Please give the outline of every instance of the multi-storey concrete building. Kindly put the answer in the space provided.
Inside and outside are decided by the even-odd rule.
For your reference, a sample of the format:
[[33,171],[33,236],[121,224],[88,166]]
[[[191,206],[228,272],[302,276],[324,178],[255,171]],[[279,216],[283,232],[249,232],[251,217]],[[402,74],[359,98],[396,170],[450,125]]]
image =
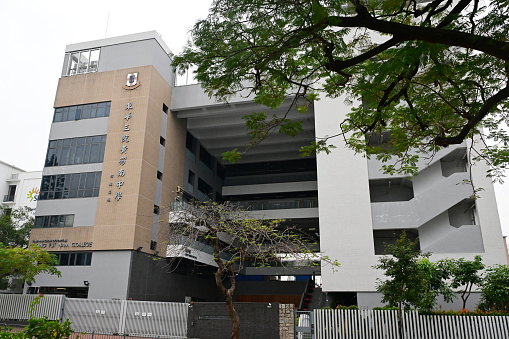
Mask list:
[[[464,144],[441,151],[428,161],[420,164],[419,174],[412,178],[385,175],[380,171],[381,163],[354,154],[337,139],[333,140],[337,147],[331,154],[305,158],[299,156],[298,148],[318,136],[334,135],[348,109],[341,99],[324,98],[311,106],[306,116],[291,110],[289,119],[303,119],[304,132],[294,138],[273,134],[262,144],[252,149],[235,165],[221,161],[223,152],[244,145],[248,140],[242,115],[268,110],[254,103],[249,97],[237,96],[225,104],[211,100],[199,85],[176,86],[168,49],[155,31],[67,46],[63,68],[55,99],[55,108],[36,216],[36,226],[30,239],[58,255],[62,279],[41,275],[33,286],[43,292],[66,292],[69,296],[156,300],[215,300],[218,296],[210,273],[213,268],[205,254],[192,248],[178,267],[167,267],[165,240],[161,231],[168,220],[167,209],[183,189],[185,196],[207,199],[239,201],[265,218],[285,218],[319,241],[321,252],[342,262],[337,272],[326,266],[314,272],[322,277],[323,290],[350,303],[366,306],[378,305],[380,296],[375,291],[376,279],[383,275],[372,268],[383,251],[383,242],[393,242],[404,228],[411,237],[419,237],[421,250],[434,252],[433,258],[483,256],[485,264],[505,263],[504,245],[492,186],[482,165],[470,166]],[[246,277],[269,275],[289,274],[274,269],[256,270],[246,268],[240,274]],[[474,185],[483,189],[478,200],[472,200],[472,186],[459,184],[470,178]],[[269,114],[284,115],[290,104],[285,105]],[[311,275],[313,270],[304,269],[293,274]]]

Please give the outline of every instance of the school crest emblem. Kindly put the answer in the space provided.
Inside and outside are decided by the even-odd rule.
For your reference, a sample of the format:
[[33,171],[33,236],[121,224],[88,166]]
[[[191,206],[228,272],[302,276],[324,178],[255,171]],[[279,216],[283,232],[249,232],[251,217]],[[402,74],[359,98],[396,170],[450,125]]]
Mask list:
[[131,90],[136,88],[140,86],[140,83],[138,79],[138,74],[137,72],[135,73],[131,73],[127,74],[127,79],[126,84],[122,87],[127,90]]

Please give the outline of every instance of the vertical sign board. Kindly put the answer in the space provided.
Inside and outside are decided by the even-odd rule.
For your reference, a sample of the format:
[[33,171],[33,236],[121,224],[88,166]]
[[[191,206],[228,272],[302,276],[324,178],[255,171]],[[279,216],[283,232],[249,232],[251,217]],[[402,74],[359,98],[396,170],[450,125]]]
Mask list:
[[[118,173],[109,175],[111,180],[109,186],[114,189],[114,194],[110,188],[108,194],[114,195],[114,201],[119,202],[122,198],[122,188],[126,183],[126,172],[123,167],[127,162],[128,158],[129,140],[130,134],[129,136],[130,129],[129,124],[134,115],[134,107],[131,102],[127,102],[125,108],[125,116],[123,116],[124,121],[119,150],[120,152]],[[138,72],[127,74],[127,80],[123,88],[127,90],[132,90],[137,88],[141,85],[138,79]],[[107,201],[110,202],[112,198],[108,198]]]

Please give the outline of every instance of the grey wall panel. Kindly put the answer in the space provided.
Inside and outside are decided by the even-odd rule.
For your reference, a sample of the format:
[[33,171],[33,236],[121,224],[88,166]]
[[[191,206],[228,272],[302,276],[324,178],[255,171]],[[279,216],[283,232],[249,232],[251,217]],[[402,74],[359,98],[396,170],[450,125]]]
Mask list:
[[[99,72],[103,72],[143,66],[152,65],[170,85],[174,84],[175,75],[171,66],[171,60],[167,54],[155,39],[149,39],[138,41],[106,46],[101,48],[99,63]],[[143,85],[143,75],[140,74],[140,84]]]
[[111,37],[97,40],[85,42],[71,44],[66,46],[65,52],[71,52],[84,50],[107,46],[133,42],[141,40],[154,39],[158,42],[165,52],[166,53],[171,53],[170,49],[162,39],[160,34],[153,30],[149,31],[119,36]]
[[422,248],[423,252],[444,253],[485,253],[481,231],[481,227],[478,225],[465,225],[455,229],[451,232],[442,236],[442,238],[426,247]]
[[306,292],[308,281],[302,280],[304,281],[237,281],[236,286],[235,292],[235,296],[240,295],[261,295],[259,294],[268,295],[301,295]]
[[157,241],[158,232],[160,219],[161,219],[159,215],[155,214],[154,214],[152,223],[151,238],[152,241]]
[[438,215],[445,212],[449,209],[465,199],[469,198],[473,192],[472,187],[468,185],[461,185],[461,183],[469,178],[468,173],[456,173],[446,178],[442,177],[442,180],[433,182],[433,184],[428,185],[428,189],[409,201],[391,202],[371,203],[373,229],[391,229],[414,228],[421,226]]
[[92,257],[92,261],[90,266],[57,266],[63,276],[59,277],[42,274],[38,275],[36,281],[32,286],[65,287],[84,287],[84,281],[90,282],[88,299],[112,299],[116,298],[123,299],[127,299],[128,280],[131,261],[131,251],[94,251]]
[[46,200],[38,201],[36,212],[36,216],[74,214],[74,227],[87,226],[94,226],[97,209],[98,197],[94,197],[92,198],[60,199],[58,200]]
[[161,202],[162,188],[162,181],[160,180],[156,180],[156,191],[154,200],[154,204],[160,206]]
[[288,209],[272,210],[268,210],[254,211],[250,212],[250,215],[255,218],[270,219],[289,219],[312,218],[319,218],[319,208],[301,208],[299,209]]
[[60,139],[80,137],[85,136],[102,135],[107,134],[108,125],[109,117],[102,117],[104,118],[85,119],[83,120],[52,123],[50,133],[49,140],[53,140]]
[[164,161],[165,151],[165,147],[161,145],[159,145],[158,165],[158,171],[161,171],[159,172],[164,173],[163,168],[164,170]]
[[43,176],[50,175],[67,174],[72,173],[95,172],[102,172],[103,163],[94,163],[90,164],[83,164],[77,165],[63,166],[45,167],[43,170]]
[[215,282],[214,275],[204,266],[199,265],[186,259],[178,260],[178,267],[171,265],[168,259],[162,258],[156,260],[151,256],[144,253],[133,251],[132,269],[129,281],[129,291],[128,298],[135,300],[162,301],[184,302],[186,296],[192,297],[193,300],[214,301],[220,301],[224,302],[224,298],[217,288]]
[[[172,93],[172,97],[170,109],[173,111],[188,110],[193,108],[220,105],[226,105],[226,104],[218,102],[213,98],[210,98],[208,94],[203,90],[200,84],[193,85],[179,86],[173,88]],[[250,96],[247,90],[246,90],[227,100],[229,104],[247,102],[252,102],[253,96]]]
[[162,112],[161,129],[161,136],[165,138],[166,138],[167,120],[167,114],[163,112]]
[[[196,303],[189,308],[188,319],[188,338],[195,338],[221,339],[230,337],[231,331],[231,323],[224,303]],[[234,306],[239,315],[240,319],[248,319],[251,321],[243,321],[240,329],[240,338],[251,338],[280,339],[279,307],[279,303],[268,303],[235,303]]]
[[[386,162],[382,162],[377,160],[373,155],[371,158],[367,160],[368,167],[369,179],[380,179],[385,178],[404,177],[403,175],[399,176],[393,176],[389,174],[385,174],[383,170],[382,171],[382,166],[387,165],[391,165],[395,164],[398,160],[396,157]],[[419,169],[419,173],[424,170],[428,167],[440,161],[444,157],[454,152],[459,148],[464,148],[466,144],[462,143],[457,145],[452,145],[446,148],[440,150],[432,157],[427,158],[421,157],[417,163]]]

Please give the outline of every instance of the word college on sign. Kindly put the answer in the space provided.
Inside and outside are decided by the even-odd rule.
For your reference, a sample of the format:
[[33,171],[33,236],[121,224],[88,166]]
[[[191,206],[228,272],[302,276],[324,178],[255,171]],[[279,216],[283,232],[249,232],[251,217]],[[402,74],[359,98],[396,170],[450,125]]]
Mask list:
[[81,241],[75,242],[71,242],[70,247],[67,239],[46,239],[42,240],[33,240],[33,243],[38,245],[39,247],[44,248],[53,248],[58,247],[62,248],[71,247],[92,247],[93,243],[91,242]]

